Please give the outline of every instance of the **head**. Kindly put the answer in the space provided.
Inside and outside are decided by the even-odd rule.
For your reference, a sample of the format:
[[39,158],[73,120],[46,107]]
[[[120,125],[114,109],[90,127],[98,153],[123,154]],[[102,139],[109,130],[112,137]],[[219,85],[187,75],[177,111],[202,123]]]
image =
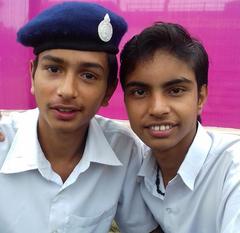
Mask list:
[[31,91],[35,98],[40,111],[39,124],[48,127],[58,127],[70,132],[74,129],[79,131],[84,126],[86,129],[90,120],[94,116],[101,106],[106,106],[116,87],[117,83],[117,70],[118,68],[116,56],[120,41],[127,29],[127,25],[123,18],[111,11],[97,4],[77,1],[75,2],[65,2],[54,6],[45,10],[31,20],[18,31],[17,36],[17,40],[25,46],[33,47],[33,50],[36,57],[31,64],[32,87]]
[[131,124],[133,129],[144,142],[157,150],[165,149],[167,150],[181,144],[186,149],[191,143],[196,132],[197,122],[207,95],[208,71],[208,56],[204,48],[200,42],[192,37],[182,26],[176,24],[159,22],[150,27],[145,29],[140,33],[127,42],[120,56],[121,65],[120,72],[120,79],[124,94],[125,102]]

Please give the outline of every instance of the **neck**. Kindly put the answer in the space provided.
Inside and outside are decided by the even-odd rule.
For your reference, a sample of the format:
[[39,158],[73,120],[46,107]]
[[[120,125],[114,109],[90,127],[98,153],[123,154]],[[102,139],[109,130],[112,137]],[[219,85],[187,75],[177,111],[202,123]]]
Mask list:
[[87,127],[80,132],[72,133],[64,133],[58,132],[51,130],[44,130],[38,127],[38,136],[40,144],[45,156],[50,163],[54,171],[60,175],[63,181],[65,181],[79,162],[82,157],[84,150],[86,141],[87,131]]
[[185,138],[175,146],[170,149],[164,150],[165,151],[159,150],[160,151],[155,150],[154,149],[152,153],[155,158],[156,158],[157,162],[162,174],[165,187],[166,187],[170,180],[171,180],[176,176],[179,169],[194,139],[196,132],[195,130],[192,132]]
[[164,184],[165,188],[171,179],[172,180],[176,175],[180,166],[183,161],[185,157],[185,153],[177,154],[179,156],[173,156],[170,154],[169,156],[166,152],[165,154],[157,152],[153,152],[153,156],[156,158],[157,162],[162,174]]

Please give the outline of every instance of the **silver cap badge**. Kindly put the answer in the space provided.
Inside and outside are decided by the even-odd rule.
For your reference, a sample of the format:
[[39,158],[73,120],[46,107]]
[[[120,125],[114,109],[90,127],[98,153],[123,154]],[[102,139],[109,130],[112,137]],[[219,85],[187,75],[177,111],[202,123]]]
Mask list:
[[108,14],[106,14],[103,20],[99,23],[98,28],[98,34],[101,40],[105,42],[107,42],[111,40],[113,32],[113,30],[112,26],[110,22],[110,18]]

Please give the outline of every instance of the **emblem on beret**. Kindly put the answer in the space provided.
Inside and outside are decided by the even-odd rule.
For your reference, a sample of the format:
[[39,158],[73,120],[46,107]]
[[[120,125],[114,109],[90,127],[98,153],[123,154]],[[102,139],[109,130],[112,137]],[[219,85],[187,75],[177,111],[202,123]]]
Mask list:
[[113,32],[113,30],[112,26],[110,22],[110,18],[108,14],[106,14],[104,18],[100,23],[98,26],[98,34],[101,40],[105,42],[107,42],[111,40]]

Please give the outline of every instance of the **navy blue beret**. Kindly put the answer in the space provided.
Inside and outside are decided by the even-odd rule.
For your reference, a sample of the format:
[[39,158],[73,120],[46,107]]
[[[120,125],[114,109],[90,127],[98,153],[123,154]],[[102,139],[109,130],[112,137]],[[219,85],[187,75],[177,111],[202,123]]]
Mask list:
[[91,51],[102,51],[114,54],[118,53],[118,47],[121,39],[127,30],[127,23],[122,17],[107,9],[95,3],[83,2],[66,2],[55,5],[47,9],[32,19],[17,32],[17,41],[26,46],[34,47],[34,53],[39,54],[45,50],[54,49],[69,49]]

